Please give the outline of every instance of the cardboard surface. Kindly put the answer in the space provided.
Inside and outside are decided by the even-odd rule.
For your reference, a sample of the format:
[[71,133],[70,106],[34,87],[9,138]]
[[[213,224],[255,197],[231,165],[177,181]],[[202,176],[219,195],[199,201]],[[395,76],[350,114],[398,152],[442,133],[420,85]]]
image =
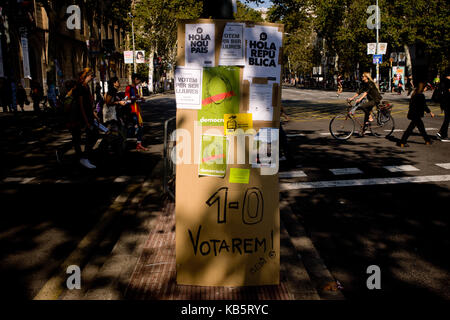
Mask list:
[[[177,142],[177,153],[188,155],[187,163],[178,163],[176,170],[176,243],[177,283],[182,285],[223,286],[279,285],[280,251],[279,184],[277,175],[261,175],[261,168],[252,168],[250,161],[250,149],[253,145],[252,133],[228,136],[229,147],[227,156],[233,164],[227,164],[227,169],[224,177],[198,176],[201,135],[210,134],[224,135],[224,126],[201,126],[198,122],[198,110],[177,109],[177,129],[181,130]],[[202,19],[180,21],[178,28],[178,66],[184,66],[184,23],[216,23],[215,47],[216,65],[218,65],[223,31],[227,22],[240,22],[229,20],[215,20]],[[273,84],[273,102],[274,110],[273,121],[253,121],[253,132],[266,127],[279,128],[281,97],[279,84]],[[242,79],[243,67],[240,67],[240,94],[239,113],[246,113],[248,109],[249,82]],[[249,173],[248,182],[240,174],[231,176],[231,168],[245,169],[244,173]],[[282,25],[259,23],[255,25],[266,25],[275,26],[283,30]],[[230,183],[230,178],[239,178],[239,183]],[[238,141],[244,142],[239,145]]]

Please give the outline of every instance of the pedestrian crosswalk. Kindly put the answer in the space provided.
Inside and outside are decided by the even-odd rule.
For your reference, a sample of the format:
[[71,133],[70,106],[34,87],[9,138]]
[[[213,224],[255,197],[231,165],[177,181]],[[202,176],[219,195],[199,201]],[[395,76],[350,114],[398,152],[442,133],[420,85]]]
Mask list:
[[[296,170],[278,173],[281,181],[280,186],[280,191],[285,191],[303,189],[330,188],[357,186],[388,184],[417,183],[436,182],[441,182],[450,181],[450,175],[448,174],[415,176],[399,177],[365,178],[345,180],[336,180],[310,181],[315,180],[317,176],[317,170],[311,169],[312,175],[307,174],[309,170],[305,169],[301,171]],[[384,175],[399,173],[418,172],[422,170],[420,166],[404,165],[398,165],[394,166],[383,166],[378,169],[384,170]],[[355,167],[339,168],[327,169],[335,176],[344,176],[371,174],[362,169]],[[432,165],[433,171],[440,170],[450,170],[450,163],[437,163]],[[302,178],[304,179],[291,182],[286,180],[296,178]],[[429,169],[429,164],[426,169]]]
[[418,183],[443,182],[450,181],[450,175],[436,175],[432,176],[423,176],[405,177],[383,178],[359,179],[345,180],[323,181],[311,182],[289,183],[280,183],[280,191],[285,191],[303,189],[316,189],[320,188],[343,187],[350,187],[361,186],[374,185],[395,184],[414,183]]

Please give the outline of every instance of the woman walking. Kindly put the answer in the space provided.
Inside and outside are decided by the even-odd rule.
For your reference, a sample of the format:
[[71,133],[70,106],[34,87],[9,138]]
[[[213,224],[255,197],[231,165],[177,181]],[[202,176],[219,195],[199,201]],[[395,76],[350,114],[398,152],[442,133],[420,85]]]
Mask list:
[[[91,163],[89,159],[92,155],[92,150],[97,140],[97,132],[94,123],[94,100],[88,85],[94,76],[92,69],[86,67],[80,75],[77,85],[73,91],[74,99],[73,109],[71,113],[71,118],[72,128],[71,128],[73,144],[80,164],[87,168],[92,169],[97,167]],[[84,152],[81,151],[81,137],[83,128],[85,129],[86,135],[86,140]]]

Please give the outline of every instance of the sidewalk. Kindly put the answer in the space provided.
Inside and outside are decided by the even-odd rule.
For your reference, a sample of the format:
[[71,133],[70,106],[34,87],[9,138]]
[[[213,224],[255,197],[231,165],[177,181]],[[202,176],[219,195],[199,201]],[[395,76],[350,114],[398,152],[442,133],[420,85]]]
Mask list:
[[[130,201],[134,206],[129,207],[124,214],[130,222],[122,225],[124,231],[114,246],[106,261],[92,259],[91,263],[82,270],[83,285],[89,287],[80,292],[67,292],[59,298],[64,299],[101,300],[300,300],[343,299],[341,293],[331,285],[331,275],[323,270],[323,264],[311,252],[315,249],[307,246],[311,242],[302,235],[292,231],[290,235],[284,224],[292,223],[293,215],[285,201],[282,202],[281,214],[282,220],[280,242],[281,267],[280,274],[280,284],[271,286],[233,287],[209,287],[180,285],[176,283],[175,240],[175,203],[170,199],[161,200],[161,162],[155,169],[151,180],[147,180],[140,191],[134,195]],[[303,256],[308,257],[307,264],[311,270],[307,270]]]

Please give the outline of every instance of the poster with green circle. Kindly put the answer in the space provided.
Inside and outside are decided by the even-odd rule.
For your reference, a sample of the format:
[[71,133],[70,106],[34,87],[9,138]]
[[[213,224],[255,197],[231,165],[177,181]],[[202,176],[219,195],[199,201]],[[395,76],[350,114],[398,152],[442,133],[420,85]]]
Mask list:
[[198,120],[202,126],[224,126],[224,114],[232,114],[239,113],[240,91],[240,67],[233,67],[221,66],[219,67],[207,67],[203,68],[202,108],[198,112]]

